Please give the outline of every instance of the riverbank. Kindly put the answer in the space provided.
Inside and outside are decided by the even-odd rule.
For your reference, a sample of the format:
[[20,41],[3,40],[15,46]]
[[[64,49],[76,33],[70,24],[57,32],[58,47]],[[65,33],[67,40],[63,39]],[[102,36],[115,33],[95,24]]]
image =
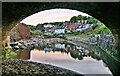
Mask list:
[[64,76],[62,75],[67,76],[84,76],[82,75],[77,73],[69,70],[53,66],[48,64],[38,63],[30,61],[21,60],[17,59],[12,59],[10,60],[4,60],[2,63],[2,74],[3,76],[12,75],[33,75],[48,76],[57,76],[55,75]]
[[43,45],[52,44],[50,43],[54,44],[52,43],[57,43],[65,41],[64,39],[58,38],[47,38],[49,39],[43,38],[32,38],[28,40],[21,40],[15,43],[19,44],[14,46],[11,48],[17,49],[21,49],[32,48],[37,47]]

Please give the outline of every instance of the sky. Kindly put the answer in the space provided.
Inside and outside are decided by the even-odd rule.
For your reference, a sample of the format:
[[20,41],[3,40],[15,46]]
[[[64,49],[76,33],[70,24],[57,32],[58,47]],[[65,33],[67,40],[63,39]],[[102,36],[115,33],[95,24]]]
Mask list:
[[71,17],[80,15],[80,14],[84,16],[90,16],[87,14],[76,10],[66,9],[62,9],[58,8],[60,9],[52,9],[41,11],[32,15],[29,16],[22,20],[20,23],[23,23],[36,26],[38,24],[46,23],[55,22],[61,22],[70,21]]

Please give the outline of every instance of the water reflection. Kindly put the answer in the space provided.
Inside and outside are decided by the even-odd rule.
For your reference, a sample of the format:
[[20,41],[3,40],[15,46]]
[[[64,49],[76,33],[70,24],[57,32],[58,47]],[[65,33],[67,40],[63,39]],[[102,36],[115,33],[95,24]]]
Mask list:
[[80,46],[76,46],[68,43],[58,43],[54,44],[45,44],[38,47],[32,48],[34,49],[30,49],[22,50],[17,52],[18,55],[13,58],[16,59],[23,59],[28,60],[41,62],[48,63],[52,65],[56,65],[62,67],[68,68],[81,73],[81,72],[87,74],[111,74],[111,73],[108,68],[103,65],[104,64],[99,56],[99,53],[97,52],[88,50]]
[[44,50],[45,52],[45,53],[53,51],[53,52],[58,51],[60,51],[62,53],[67,53],[68,54],[69,52],[72,58],[81,60],[85,57],[91,57],[95,59],[100,60],[101,58],[95,54],[99,54],[93,51],[90,51],[80,46],[76,46],[71,44],[66,43],[68,44],[61,43],[57,43],[55,44],[44,45],[40,47],[35,47],[39,50]]

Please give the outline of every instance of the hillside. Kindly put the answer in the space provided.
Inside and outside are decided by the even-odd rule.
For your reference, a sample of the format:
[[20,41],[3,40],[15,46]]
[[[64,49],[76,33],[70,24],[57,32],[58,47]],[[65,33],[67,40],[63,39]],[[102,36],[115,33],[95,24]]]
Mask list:
[[[31,34],[42,35],[55,35],[59,37],[64,36],[64,37],[75,36],[83,36],[81,37],[86,36],[90,36],[91,37],[95,35],[96,34],[107,34],[111,32],[105,25],[95,18],[93,17],[87,16],[77,15],[79,16],[74,16],[69,20],[71,21],[59,22],[53,22],[49,23],[39,24],[36,26],[26,25],[30,28],[30,32]],[[70,24],[74,26],[78,23],[79,20],[79,25],[78,26],[86,27],[87,23],[88,25],[93,25],[91,27],[89,26],[89,27],[84,29],[81,31],[76,31],[75,33],[76,28],[73,32],[73,29],[74,27],[70,29],[72,29],[71,31],[68,27],[68,29],[67,29],[63,32],[65,33],[61,33],[55,34],[54,33],[55,30],[53,30],[54,28],[50,28],[51,27],[46,28],[43,26],[47,25],[51,25],[53,27],[53,25],[56,29],[58,27],[64,27],[62,26],[67,25],[67,28],[69,24],[70,26]],[[34,30],[40,30],[40,32],[39,33],[35,33]],[[51,29],[53,31],[48,32],[44,32],[47,31],[49,30],[47,29]],[[82,20],[83,21],[87,21],[86,24],[83,24]],[[67,30],[69,29],[70,32],[68,33],[66,33],[66,30],[69,31]],[[62,28],[58,28],[60,29]]]

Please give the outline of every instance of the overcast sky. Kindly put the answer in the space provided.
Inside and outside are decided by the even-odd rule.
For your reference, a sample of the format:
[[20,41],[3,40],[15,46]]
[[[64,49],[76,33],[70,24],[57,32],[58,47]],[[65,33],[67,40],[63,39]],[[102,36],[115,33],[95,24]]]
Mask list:
[[71,17],[80,15],[80,14],[84,16],[90,16],[88,14],[80,12],[81,11],[66,9],[49,9],[51,10],[47,10],[36,13],[27,17],[20,22],[23,23],[36,26],[36,25],[40,23],[44,23],[49,22],[47,23],[52,22],[61,22],[68,21],[72,18]]

